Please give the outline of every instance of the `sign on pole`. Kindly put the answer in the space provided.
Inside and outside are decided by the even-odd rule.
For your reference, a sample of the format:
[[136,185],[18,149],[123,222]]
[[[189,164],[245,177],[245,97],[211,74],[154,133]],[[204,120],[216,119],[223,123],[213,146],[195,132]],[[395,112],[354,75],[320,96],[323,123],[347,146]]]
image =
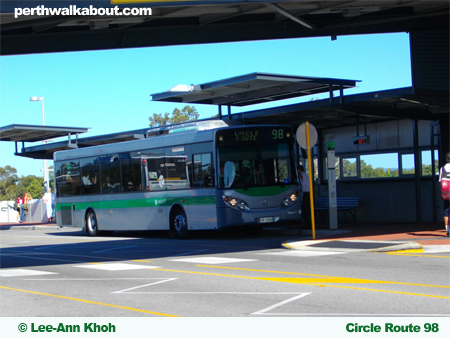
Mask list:
[[[305,149],[306,150],[308,146],[307,147],[306,130],[306,123],[310,123],[308,122],[304,123],[302,123],[298,128],[296,132],[297,141],[301,148]],[[318,134],[316,128],[311,124],[309,124],[310,144],[311,147],[314,147],[316,145],[318,138]]]
[[313,182],[312,178],[313,176],[311,160],[311,146],[314,146],[317,142],[318,136],[316,128],[307,121],[299,126],[296,133],[297,141],[302,148],[307,150],[308,162],[308,166],[310,169],[309,179],[310,193],[311,218],[312,228],[312,238],[315,239],[315,220],[314,205],[313,186]]

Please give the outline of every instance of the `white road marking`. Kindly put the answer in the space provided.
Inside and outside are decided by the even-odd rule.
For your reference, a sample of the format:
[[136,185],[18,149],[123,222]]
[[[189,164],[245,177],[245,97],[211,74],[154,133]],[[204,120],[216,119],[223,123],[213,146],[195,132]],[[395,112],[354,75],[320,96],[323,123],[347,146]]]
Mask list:
[[192,263],[207,264],[219,264],[230,263],[243,262],[252,261],[256,261],[258,260],[250,259],[237,259],[233,258],[215,257],[197,257],[197,258],[175,259],[169,260],[171,261],[186,262]]
[[22,280],[33,281],[59,281],[57,282],[64,281],[104,281],[125,280],[145,280],[154,279],[156,278],[151,278],[147,277],[149,278],[51,278],[43,279],[45,278],[34,279],[30,278],[28,279],[24,279]]
[[177,291],[170,292],[160,291],[155,291],[153,292],[127,292],[127,294],[190,294],[194,295],[201,294],[218,294],[239,295],[281,295],[288,294],[286,295],[294,294],[298,295],[298,292],[212,292],[214,291],[208,292],[199,292],[181,291],[177,292]]
[[[145,286],[150,286],[166,282],[171,281],[178,279],[179,278],[168,278],[170,279],[165,279],[152,283],[144,285],[138,286],[131,288],[119,291],[113,292],[111,293],[126,293],[124,292],[130,293],[127,291],[134,290],[140,288],[147,287]],[[157,279],[162,279],[160,278],[154,278]]]
[[33,250],[41,250],[49,248],[58,248],[61,246],[57,244],[54,245],[46,246],[37,248],[33,248]]
[[161,267],[153,266],[137,265],[133,264],[117,263],[114,263],[110,264],[96,264],[78,265],[73,267],[84,268],[113,271],[126,270],[148,269],[154,269],[159,268]]
[[303,293],[301,294],[296,296],[288,299],[284,301],[280,302],[262,310],[252,313],[252,315],[259,315],[264,314],[269,311],[281,306],[298,299],[306,296],[310,294],[311,293]]
[[96,251],[90,252],[93,253],[97,253],[104,252],[108,251],[119,250],[127,248],[137,247],[137,245],[132,245],[134,246],[117,247],[107,249],[103,250]]
[[0,277],[15,277],[26,276],[41,275],[58,274],[58,273],[42,271],[27,269],[13,269],[9,270],[0,270]]
[[182,253],[177,255],[173,255],[174,257],[179,256],[188,255],[201,252],[209,251],[209,249],[204,249],[200,250],[197,250],[192,252]]
[[346,254],[347,252],[324,251],[316,251],[310,250],[312,251],[302,250],[287,250],[285,251],[280,252],[264,253],[260,253],[258,254],[266,255],[270,255],[291,256],[308,257],[317,256],[335,255],[340,254]]

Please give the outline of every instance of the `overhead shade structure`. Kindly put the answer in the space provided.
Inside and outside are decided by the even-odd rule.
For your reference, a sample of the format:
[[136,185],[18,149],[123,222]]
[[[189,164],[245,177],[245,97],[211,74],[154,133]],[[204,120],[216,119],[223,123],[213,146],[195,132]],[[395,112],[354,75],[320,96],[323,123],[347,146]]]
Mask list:
[[158,101],[197,104],[203,104],[233,106],[244,106],[317,94],[329,92],[331,98],[334,91],[340,90],[342,97],[342,90],[356,87],[357,80],[352,80],[285,75],[280,74],[260,73],[258,72],[249,74],[197,85],[178,85],[165,92],[152,94],[152,101]]
[[27,142],[35,142],[42,141],[64,136],[68,136],[70,134],[78,134],[87,132],[89,128],[63,127],[52,126],[32,125],[14,124],[4,127],[0,127],[0,141]]
[[136,130],[111,134],[96,136],[82,138],[78,138],[73,141],[69,140],[53,142],[49,143],[23,147],[20,152],[16,151],[15,155],[18,156],[36,159],[53,159],[53,153],[57,151],[88,147],[106,144],[122,142],[145,138],[145,135],[148,130],[148,128]]
[[[0,141],[11,142],[15,142],[15,155],[28,157],[38,159],[52,159],[54,151],[59,150],[75,148],[77,147],[77,142],[72,143],[70,136],[75,134],[77,139],[79,134],[87,132],[89,128],[67,127],[52,126],[32,125],[14,124],[8,126],[0,127]],[[39,151],[33,152],[28,152],[30,148],[26,148],[25,146],[25,142],[35,142],[44,141],[65,136],[68,136],[68,141],[61,142],[61,144],[56,148],[54,147],[54,143],[48,143],[31,148],[39,148]],[[18,152],[17,145],[18,141],[22,143],[22,148],[21,152]]]

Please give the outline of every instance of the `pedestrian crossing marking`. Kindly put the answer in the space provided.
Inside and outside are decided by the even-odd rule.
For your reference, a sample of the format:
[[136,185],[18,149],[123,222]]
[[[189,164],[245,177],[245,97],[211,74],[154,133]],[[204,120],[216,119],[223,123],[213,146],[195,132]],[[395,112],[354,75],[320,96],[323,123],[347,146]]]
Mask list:
[[59,273],[35,270],[27,269],[19,269],[3,270],[4,269],[0,270],[0,277],[14,277],[31,276],[42,275],[57,274]]
[[201,264],[217,264],[234,263],[241,262],[256,261],[258,260],[250,259],[237,259],[233,258],[217,257],[198,257],[196,258],[175,259],[169,260],[172,261],[185,262]]
[[77,265],[73,267],[94,269],[112,271],[129,270],[146,269],[156,269],[161,267],[153,266],[137,265],[133,264],[117,263],[113,263],[109,264],[95,264]]

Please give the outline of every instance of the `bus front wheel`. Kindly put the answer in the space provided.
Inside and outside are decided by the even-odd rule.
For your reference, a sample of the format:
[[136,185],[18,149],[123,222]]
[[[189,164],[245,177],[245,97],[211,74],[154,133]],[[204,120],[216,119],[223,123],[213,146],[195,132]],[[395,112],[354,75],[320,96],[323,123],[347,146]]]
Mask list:
[[90,210],[87,214],[86,219],[86,229],[89,235],[93,236],[97,236],[101,233],[100,232],[98,229],[98,224],[96,216],[94,212],[95,211]]
[[181,208],[177,207],[172,213],[171,220],[171,232],[173,232],[174,236],[179,239],[186,239],[188,236],[188,224],[187,219],[185,214]]

